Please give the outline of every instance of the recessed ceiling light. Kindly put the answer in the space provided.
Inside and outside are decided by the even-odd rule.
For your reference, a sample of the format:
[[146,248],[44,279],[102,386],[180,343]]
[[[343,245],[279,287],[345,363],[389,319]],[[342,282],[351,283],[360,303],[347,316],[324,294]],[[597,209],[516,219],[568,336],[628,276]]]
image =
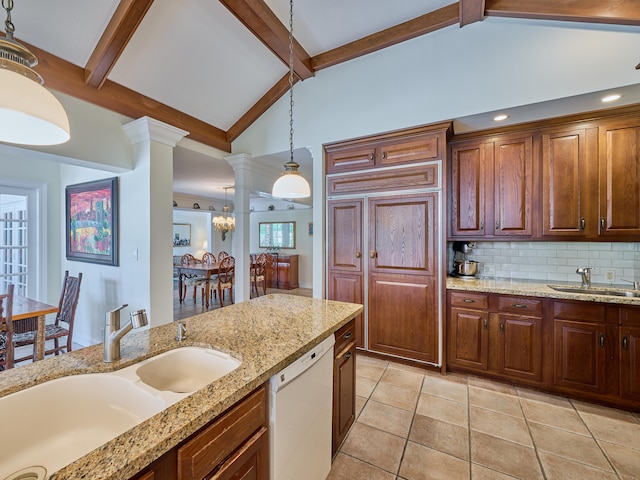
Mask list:
[[500,114],[493,118],[494,121],[501,121],[505,120],[510,117],[509,116],[505,114]]
[[617,100],[621,98],[621,95],[617,94],[614,94],[603,97],[601,100],[603,102],[611,102]]

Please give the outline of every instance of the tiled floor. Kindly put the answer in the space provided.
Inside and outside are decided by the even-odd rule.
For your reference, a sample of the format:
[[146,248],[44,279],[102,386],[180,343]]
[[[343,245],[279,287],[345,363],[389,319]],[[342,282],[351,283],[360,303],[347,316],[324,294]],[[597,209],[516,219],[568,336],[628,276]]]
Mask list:
[[468,479],[491,480],[524,479],[577,480],[640,479],[640,415],[513,387],[471,376],[456,374],[441,375],[412,367],[359,355],[357,359],[357,419],[335,459],[328,480],[464,480]]

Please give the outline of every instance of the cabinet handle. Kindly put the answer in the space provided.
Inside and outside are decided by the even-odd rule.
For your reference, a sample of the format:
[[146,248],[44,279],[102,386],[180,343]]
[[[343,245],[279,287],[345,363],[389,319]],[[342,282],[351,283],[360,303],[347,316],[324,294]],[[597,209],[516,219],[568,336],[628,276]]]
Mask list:
[[622,339],[622,348],[625,352],[628,348],[628,340],[626,336],[625,335]]
[[583,232],[585,229],[585,220],[586,219],[582,218],[580,220],[580,228]]
[[605,218],[603,217],[601,217],[600,222],[601,230],[605,230]]
[[372,259],[377,257],[377,252],[375,251],[370,251],[370,258],[372,258]]
[[481,219],[479,228],[482,233],[484,229],[484,221],[482,220]]
[[512,304],[512,306],[516,308],[525,309],[529,308],[529,306],[525,304],[515,303]]
[[374,153],[370,153],[369,157],[370,161],[373,161],[374,159]]
[[352,332],[346,332],[343,337],[343,339],[346,339],[344,340],[351,338],[352,334]]
[[497,231],[499,230],[499,226],[500,224],[498,219],[495,223],[495,230]]
[[487,319],[484,319],[483,322],[483,328],[484,330],[488,330],[488,323]]
[[350,352],[349,350],[344,356],[344,358],[345,360],[351,358],[352,354],[351,350]]
[[504,333],[504,323],[501,321],[500,320],[499,327],[500,333]]
[[382,160],[386,160],[387,156],[387,152],[385,151],[383,151],[382,154]]
[[464,303],[473,303],[477,302],[473,299],[466,298],[462,300]]
[[605,335],[602,333],[600,333],[599,338],[599,342],[600,348],[604,348],[605,344]]
[[361,251],[360,253],[359,251],[355,253],[355,257],[357,258],[361,258]]

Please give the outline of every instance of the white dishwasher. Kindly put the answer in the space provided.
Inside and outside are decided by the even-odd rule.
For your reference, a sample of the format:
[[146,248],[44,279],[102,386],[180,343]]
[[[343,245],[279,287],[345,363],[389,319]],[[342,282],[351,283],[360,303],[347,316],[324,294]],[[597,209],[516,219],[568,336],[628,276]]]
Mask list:
[[270,461],[271,480],[325,480],[331,469],[333,371],[333,347],[335,340],[332,335],[270,379],[269,397]]

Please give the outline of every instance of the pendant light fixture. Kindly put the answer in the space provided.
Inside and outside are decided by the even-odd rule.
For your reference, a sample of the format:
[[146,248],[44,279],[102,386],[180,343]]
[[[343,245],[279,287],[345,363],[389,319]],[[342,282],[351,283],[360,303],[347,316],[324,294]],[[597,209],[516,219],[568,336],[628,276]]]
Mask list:
[[17,144],[30,145],[50,145],[64,143],[70,138],[69,122],[63,107],[54,95],[43,87],[43,78],[31,68],[38,64],[36,56],[13,38],[15,28],[11,19],[14,0],[2,0],[2,6],[6,11],[5,31],[6,37],[0,39],[0,141]]
[[285,170],[273,185],[272,194],[274,197],[290,199],[310,197],[310,187],[305,178],[301,176],[298,170],[299,166],[294,160],[293,131],[293,81],[294,71],[293,36],[293,0],[290,0],[289,44],[289,90],[290,104],[289,117],[290,133],[289,137],[290,145],[290,160],[284,166]]
[[214,228],[222,232],[222,240],[225,240],[227,231],[231,231],[235,230],[235,218],[228,216],[229,210],[227,203],[227,190],[233,187],[223,187],[225,191],[225,204],[222,210],[223,215],[214,217],[212,223],[214,224]]

